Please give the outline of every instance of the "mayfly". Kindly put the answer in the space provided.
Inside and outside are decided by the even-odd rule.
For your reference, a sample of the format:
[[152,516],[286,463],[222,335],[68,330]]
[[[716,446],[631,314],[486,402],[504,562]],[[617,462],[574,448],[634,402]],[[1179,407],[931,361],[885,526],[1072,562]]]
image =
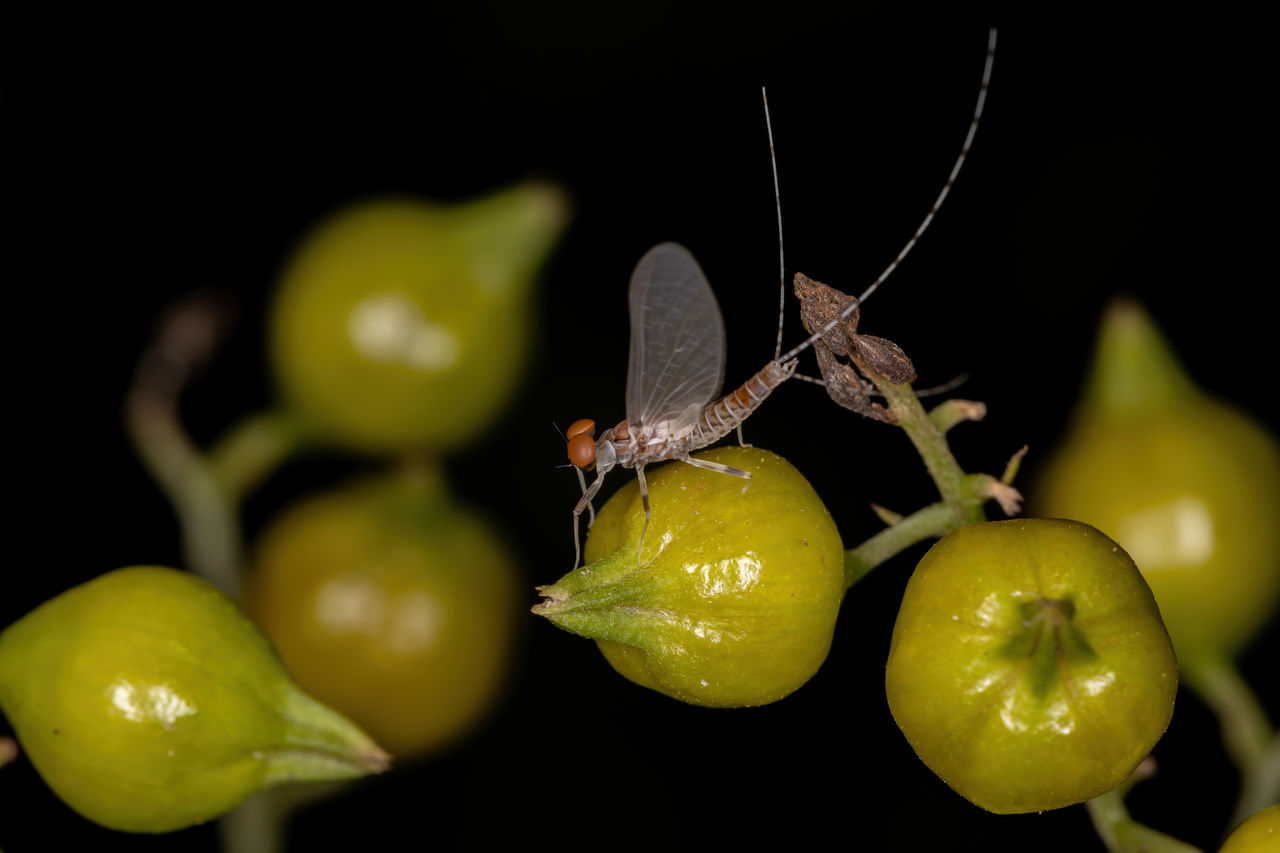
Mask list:
[[[948,193],[968,153],[985,101],[995,44],[995,33],[992,29],[978,102],[962,150],[938,198],[907,244],[864,293],[788,353],[781,354],[781,327],[774,359],[734,391],[713,403],[724,379],[725,355],[723,322],[714,294],[696,261],[686,248],[671,242],[656,245],[642,257],[632,274],[629,292],[631,336],[626,398],[626,419],[597,436],[594,420],[576,420],[566,432],[568,456],[578,475],[583,494],[574,508],[575,569],[581,558],[579,519],[585,509],[594,521],[593,502],[608,472],[617,466],[635,468],[645,519],[637,549],[638,558],[651,517],[644,466],[666,460],[679,460],[704,469],[750,480],[751,472],[690,456],[736,429],[781,384],[795,374],[799,354],[846,321],[899,264],[928,227]],[[582,472],[594,465],[597,473],[589,486]],[[779,238],[781,263],[781,219],[779,213]]]
[[[749,471],[689,456],[692,452],[712,444],[739,426],[777,386],[793,375],[798,360],[772,361],[730,394],[712,403],[724,379],[725,353],[723,321],[714,294],[692,254],[681,245],[669,242],[652,247],[640,260],[631,277],[629,296],[631,335],[625,420],[595,438],[595,422],[585,419],[574,422],[566,432],[569,458],[577,470],[584,493],[574,509],[575,569],[580,559],[578,520],[598,492],[608,471],[618,465],[636,470],[645,516],[640,545],[651,518],[644,469],[647,464],[668,460],[681,460],[697,467],[750,480]],[[594,464],[598,474],[589,487],[581,472]]]

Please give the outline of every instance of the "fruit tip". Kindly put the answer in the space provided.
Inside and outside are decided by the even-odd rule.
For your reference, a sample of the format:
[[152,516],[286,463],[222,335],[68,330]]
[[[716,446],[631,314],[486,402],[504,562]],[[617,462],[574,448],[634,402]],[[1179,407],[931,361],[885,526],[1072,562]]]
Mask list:
[[534,605],[533,612],[540,613],[546,609],[565,601],[568,597],[557,583],[544,585],[535,586],[535,592],[546,600]]
[[372,743],[361,752],[360,759],[361,766],[373,775],[381,774],[393,768],[395,757],[375,744]]
[[547,599],[537,603],[530,608],[530,612],[536,615],[548,617],[554,613],[556,609],[557,602],[551,599]]

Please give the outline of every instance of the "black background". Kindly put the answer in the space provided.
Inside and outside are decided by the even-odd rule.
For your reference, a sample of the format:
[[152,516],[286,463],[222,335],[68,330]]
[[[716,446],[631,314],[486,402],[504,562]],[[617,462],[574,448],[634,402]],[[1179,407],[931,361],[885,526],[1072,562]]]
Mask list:
[[[947,19],[881,7],[741,4],[726,12],[659,3],[438,5],[384,12],[94,14],[6,27],[3,113],[8,470],[7,542],[0,625],[68,587],[121,565],[180,562],[173,515],[132,457],[119,424],[120,401],[155,314],[176,295],[212,283],[239,297],[241,322],[213,370],[191,390],[185,414],[202,440],[271,399],[262,345],[266,298],[290,247],[317,218],[351,200],[386,192],[461,200],[533,175],[558,181],[573,197],[576,218],[541,276],[540,333],[525,389],[482,441],[449,459],[454,487],[505,525],[532,589],[568,569],[569,512],[578,491],[550,422],[621,419],[626,366],[625,285],[633,262],[655,241],[677,239],[697,254],[726,314],[729,382],[740,382],[772,356],[777,303],[775,212],[759,85],[770,86],[790,268],[856,293],[891,259],[931,204],[957,152],[976,96],[989,24],[1003,23],[988,109],[968,166],[930,234],[864,311],[863,330],[897,340],[915,360],[923,387],[969,373],[960,395],[989,403],[989,421],[956,429],[953,445],[966,468],[996,472],[1026,442],[1025,485],[1065,425],[1103,304],[1117,290],[1139,295],[1175,342],[1195,379],[1280,430],[1273,383],[1273,320],[1260,302],[1272,289],[1272,135],[1271,50],[1255,22],[1164,18],[1132,25],[1082,16],[1033,25],[975,14]],[[847,596],[829,660],[808,686],[771,707],[730,712],[687,707],[617,677],[590,643],[528,617],[520,667],[500,712],[469,742],[431,764],[402,768],[294,821],[294,850],[391,843],[426,849],[542,841],[572,848],[759,846],[767,842],[860,849],[1100,850],[1083,807],[1008,818],[987,814],[954,795],[917,760],[887,713],[882,674],[897,603],[919,548],[884,565]],[[906,511],[934,499],[923,469],[900,434],[836,408],[816,389],[792,382],[749,422],[748,440],[787,455],[823,496],[850,545],[878,530],[869,501]],[[1157,753],[1163,772],[1129,797],[1135,817],[1205,847],[1218,843],[1236,784],[1207,710],[1186,694]],[[153,839],[102,831],[59,804],[24,759],[0,772],[0,845],[6,849],[214,849],[211,826]],[[325,457],[292,464],[247,506],[249,532],[299,492],[362,469],[360,464]],[[1275,715],[1280,710],[1273,660],[1280,643],[1275,622],[1243,662]],[[792,312],[787,341],[801,338]]]

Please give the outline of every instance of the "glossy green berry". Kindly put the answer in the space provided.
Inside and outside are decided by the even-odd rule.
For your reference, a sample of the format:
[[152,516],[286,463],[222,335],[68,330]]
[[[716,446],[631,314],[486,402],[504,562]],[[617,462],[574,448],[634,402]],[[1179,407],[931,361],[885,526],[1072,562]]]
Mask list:
[[1070,520],[1020,519],[967,526],[944,537],[922,558],[908,584],[894,628],[886,673],[886,690],[893,717],[922,761],[961,796],[994,813],[1016,813],[1053,809],[1084,801],[1112,789],[1127,777],[1161,737],[1172,715],[1178,666],[1151,592],[1125,551],[1095,528]]
[[107,827],[136,832],[166,832],[217,817],[257,790],[280,782],[350,778],[386,769],[389,756],[349,721],[302,693],[290,680],[266,639],[233,603],[207,583],[193,575],[158,567],[133,567],[108,573],[48,601],[0,634],[0,705],[36,769],[57,795],[80,814]]
[[270,524],[259,541],[245,591],[246,606],[278,648],[288,668],[305,690],[352,718],[401,759],[422,755],[451,743],[483,719],[501,692],[511,662],[519,607],[517,569],[498,532],[479,514],[453,502],[435,471],[416,470],[393,477],[379,477],[305,499]]
[[1219,853],[1275,853],[1280,850],[1280,805],[1274,805],[1254,814],[1234,830],[1220,849]]
[[720,448],[698,457],[752,472],[750,481],[676,462],[646,471],[652,515],[640,555],[636,552],[645,519],[636,481],[629,482],[604,505],[587,540],[584,566],[540,590],[547,600],[533,609],[560,627],[596,640],[610,665],[630,680],[685,702],[716,707],[751,706],[773,702],[796,690],[816,672],[828,653],[844,588],[844,553],[833,521],[807,481],[783,458],[759,449]]
[[1031,508],[1039,514],[1078,518],[1113,536],[1132,556],[1151,587],[1188,676],[1195,674],[1201,654],[1230,654],[1244,645],[1275,610],[1280,594],[1280,444],[1240,411],[1203,393],[1193,385],[1147,315],[1133,302],[1117,302],[1108,311],[1101,328],[1093,370],[1068,438],[1052,458],[1030,494]]
[[513,392],[526,360],[533,319],[530,291],[535,274],[567,221],[564,196],[551,185],[530,183],[462,205],[442,206],[411,199],[374,200],[344,209],[318,227],[295,252],[283,276],[271,316],[272,363],[287,403],[319,438],[359,451],[385,452],[461,445],[483,429]]

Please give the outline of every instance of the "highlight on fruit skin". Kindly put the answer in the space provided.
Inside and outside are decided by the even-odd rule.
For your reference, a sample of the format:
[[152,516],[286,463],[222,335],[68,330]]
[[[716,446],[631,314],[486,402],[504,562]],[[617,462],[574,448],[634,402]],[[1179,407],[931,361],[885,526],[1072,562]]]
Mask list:
[[304,694],[289,678],[267,640],[237,606],[201,578],[171,569],[147,566],[114,570],[51,599],[0,633],[0,706],[37,771],[61,799],[85,817],[111,829],[153,833],[170,831],[215,818],[258,790],[284,782],[348,779],[387,770],[391,757],[348,720]]
[[1196,388],[1149,315],[1134,301],[1118,299],[1107,309],[1100,328],[1093,365],[1067,438],[1051,457],[1030,491],[1029,508],[1038,514],[1081,519],[1113,537],[1130,553],[1153,591],[1189,681],[1197,678],[1201,656],[1217,658],[1240,651],[1280,605],[1280,441],[1239,409]]
[[586,564],[539,591],[546,599],[532,609],[563,629],[594,639],[610,664],[629,680],[690,704],[718,707],[758,706],[781,699],[804,684],[819,668],[828,653],[844,588],[844,551],[831,516],[802,475],[780,456],[755,448],[724,447],[697,456],[752,472],[750,482],[678,462],[646,470],[652,515],[640,555],[636,553],[645,517],[634,479],[602,507],[585,545]]
[[1129,556],[1114,542],[1089,525],[1061,519],[1020,519],[965,526],[944,537],[922,558],[908,583],[894,628],[886,671],[886,693],[893,717],[921,760],[958,794],[994,813],[1020,813],[1060,808],[1096,797],[1123,782],[1162,736],[1171,718],[1178,677],[1173,649],[1151,593]]
[[519,571],[498,530],[483,515],[452,500],[437,469],[420,466],[389,476],[377,476],[304,498],[268,524],[257,542],[244,591],[245,607],[271,639],[294,677],[306,691],[350,717],[402,760],[423,756],[448,746],[474,730],[497,705],[510,673],[520,621]]
[[479,199],[449,206],[406,197],[370,199],[340,210],[313,230],[294,252],[281,278],[271,312],[269,339],[272,368],[286,404],[313,439],[359,452],[382,454],[456,447],[478,436],[514,393],[527,360],[535,313],[531,291],[538,271],[568,222],[568,204],[561,189],[543,182],[526,182]]

